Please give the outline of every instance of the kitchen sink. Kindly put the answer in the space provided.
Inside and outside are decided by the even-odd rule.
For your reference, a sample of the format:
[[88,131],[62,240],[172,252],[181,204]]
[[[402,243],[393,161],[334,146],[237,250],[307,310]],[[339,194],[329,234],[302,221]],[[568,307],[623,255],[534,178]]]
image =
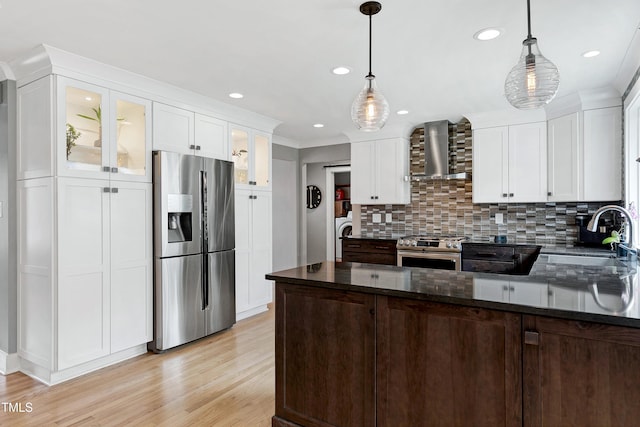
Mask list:
[[587,266],[603,267],[610,266],[614,266],[618,265],[618,261],[615,258],[599,256],[590,256],[568,255],[559,255],[551,254],[546,256],[548,257],[547,262],[553,264],[565,264]]

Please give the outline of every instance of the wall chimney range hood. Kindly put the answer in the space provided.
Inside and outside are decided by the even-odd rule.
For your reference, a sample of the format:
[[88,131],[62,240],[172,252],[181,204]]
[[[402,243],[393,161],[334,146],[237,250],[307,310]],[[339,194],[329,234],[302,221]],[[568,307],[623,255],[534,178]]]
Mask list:
[[448,180],[457,179],[465,180],[471,178],[467,172],[455,173],[455,154],[449,152],[450,142],[451,137],[449,121],[445,120],[428,122],[423,125],[424,131],[424,138],[414,132],[413,138],[420,137],[419,147],[416,147],[417,140],[412,139],[411,150],[411,175],[404,178],[407,181]]

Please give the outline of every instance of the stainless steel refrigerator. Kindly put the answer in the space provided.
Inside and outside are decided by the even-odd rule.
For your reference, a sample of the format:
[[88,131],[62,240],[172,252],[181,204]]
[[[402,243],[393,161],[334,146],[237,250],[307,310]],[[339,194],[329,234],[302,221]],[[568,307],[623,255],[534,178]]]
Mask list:
[[195,340],[230,327],[235,323],[235,242],[233,162],[160,151],[153,151],[154,251],[154,337],[148,349],[158,352]]

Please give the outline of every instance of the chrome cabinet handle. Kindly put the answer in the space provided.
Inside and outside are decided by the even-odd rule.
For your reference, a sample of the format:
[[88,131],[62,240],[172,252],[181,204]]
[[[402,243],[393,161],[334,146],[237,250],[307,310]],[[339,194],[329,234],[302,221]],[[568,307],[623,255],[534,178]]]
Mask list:
[[552,196],[552,192],[547,192],[547,196]]
[[118,188],[114,188],[116,187],[112,188],[111,189],[111,193],[118,193]]
[[514,197],[514,193],[509,193],[509,197]]
[[108,193],[110,192],[110,188],[108,187],[104,187],[103,190],[104,193]]
[[111,173],[118,173],[118,168],[116,167],[112,167],[111,169]]
[[502,193],[502,197],[507,197],[507,193]]
[[110,171],[110,167],[108,166],[103,166],[102,170],[104,171],[102,172],[108,172]]
[[197,145],[195,146],[195,150],[201,150],[201,146]]

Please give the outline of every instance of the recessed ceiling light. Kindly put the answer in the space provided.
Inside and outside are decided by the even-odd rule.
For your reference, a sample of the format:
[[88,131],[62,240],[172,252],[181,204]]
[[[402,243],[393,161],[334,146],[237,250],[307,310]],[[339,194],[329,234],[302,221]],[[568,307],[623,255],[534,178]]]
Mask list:
[[395,113],[398,115],[406,115],[410,112],[407,110],[399,110]]
[[323,128],[324,126],[324,124],[318,123],[317,123],[313,125],[313,127],[318,128]]
[[244,97],[244,95],[240,93],[237,93],[233,92],[235,93],[230,93],[229,96],[230,97],[234,99],[240,99]]
[[332,69],[331,72],[336,75],[345,75],[350,73],[351,71],[351,69],[347,67],[341,66],[339,66]]
[[92,101],[92,98],[89,96],[88,96],[84,98],[86,99],[84,100],[88,101]]
[[591,58],[599,55],[600,53],[600,51],[596,50],[592,50],[590,51],[585,52],[581,55],[585,58]]
[[486,41],[494,39],[500,36],[501,34],[501,30],[496,28],[486,28],[481,30],[480,30],[474,34],[474,38],[481,41]]

